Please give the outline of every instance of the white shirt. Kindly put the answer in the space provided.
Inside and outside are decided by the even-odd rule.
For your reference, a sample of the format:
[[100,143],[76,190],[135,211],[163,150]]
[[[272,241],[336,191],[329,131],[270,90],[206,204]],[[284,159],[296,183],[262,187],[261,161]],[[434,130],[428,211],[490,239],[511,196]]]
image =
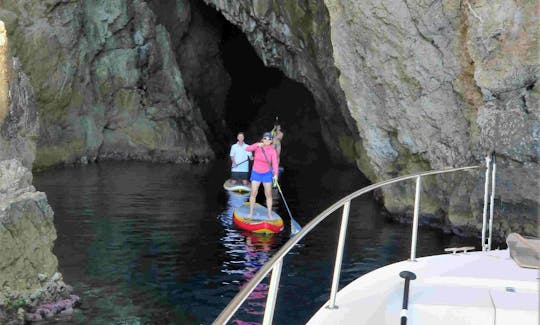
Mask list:
[[236,143],[231,146],[230,155],[230,157],[233,157],[235,162],[238,166],[231,169],[234,172],[249,172],[249,161],[245,161],[248,160],[250,156],[251,158],[252,153],[245,150],[245,149],[248,145],[244,142],[241,146],[237,143]]

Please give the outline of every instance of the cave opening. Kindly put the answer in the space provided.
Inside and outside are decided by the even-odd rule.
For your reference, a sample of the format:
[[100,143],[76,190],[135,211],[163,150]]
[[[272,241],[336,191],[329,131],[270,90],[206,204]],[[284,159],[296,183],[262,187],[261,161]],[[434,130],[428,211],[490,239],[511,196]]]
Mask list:
[[230,133],[231,145],[235,140],[236,132],[244,131],[246,136],[246,142],[251,143],[258,141],[263,132],[271,130],[276,121],[280,124],[285,135],[282,144],[282,152],[281,156],[282,164],[294,167],[301,167],[307,164],[330,162],[328,151],[322,137],[319,116],[315,108],[315,102],[311,93],[305,86],[285,76],[279,69],[265,66],[251,45],[246,36],[239,28],[225,20],[222,26],[222,40],[220,48],[224,65],[230,76],[231,84],[225,101],[225,122]]
[[315,108],[316,104],[312,94],[304,85],[289,78],[278,68],[265,66],[250,43],[245,33],[225,18],[218,10],[202,1],[187,1],[181,10],[182,14],[179,19],[176,14],[179,10],[178,3],[172,0],[157,1],[151,0],[150,5],[156,14],[158,22],[165,26],[171,36],[171,41],[182,76],[187,94],[199,109],[207,127],[205,131],[209,142],[218,159],[227,159],[230,147],[236,140],[236,134],[241,131],[245,132],[247,144],[259,141],[263,132],[272,130],[277,117],[285,135],[282,144],[282,161],[284,165],[303,167],[307,164],[315,163],[336,162],[336,157],[330,158],[328,149],[323,139],[319,114]]

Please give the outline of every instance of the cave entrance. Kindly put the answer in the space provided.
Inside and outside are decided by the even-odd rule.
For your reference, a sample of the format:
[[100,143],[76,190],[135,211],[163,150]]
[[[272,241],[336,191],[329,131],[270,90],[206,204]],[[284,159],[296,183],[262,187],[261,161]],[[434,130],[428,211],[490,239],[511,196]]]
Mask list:
[[279,69],[266,67],[258,56],[245,35],[240,29],[225,19],[223,15],[214,8],[201,1],[187,1],[180,11],[176,0],[148,0],[159,22],[167,28],[171,36],[172,44],[187,92],[199,109],[208,127],[204,126],[207,137],[217,157],[227,158],[230,147],[239,131],[245,132],[246,142],[251,143],[259,140],[263,132],[271,130],[277,116],[285,134],[282,144],[282,164],[290,166],[329,161],[327,148],[322,136],[320,119],[316,110],[313,96],[305,86],[286,77]]
[[233,143],[237,132],[244,131],[246,136],[246,142],[251,143],[258,141],[263,132],[271,130],[277,118],[285,135],[282,144],[282,164],[292,166],[299,166],[316,162],[319,163],[328,161],[328,152],[322,138],[320,122],[313,97],[308,89],[301,84],[286,77],[279,69],[266,67],[258,56],[242,31],[229,22],[223,22],[223,28],[221,50],[224,65],[231,78],[231,84],[226,98],[225,111],[225,121],[231,134],[231,143]]

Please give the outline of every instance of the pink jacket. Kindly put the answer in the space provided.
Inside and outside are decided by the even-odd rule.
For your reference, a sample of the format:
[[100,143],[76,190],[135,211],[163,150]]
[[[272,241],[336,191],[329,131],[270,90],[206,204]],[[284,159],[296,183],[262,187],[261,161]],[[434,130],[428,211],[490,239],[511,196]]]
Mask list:
[[[277,160],[277,153],[275,149],[272,145],[263,146],[262,148],[258,146],[258,143],[255,143],[245,148],[246,151],[254,152],[254,159],[253,170],[259,173],[265,173],[269,171],[272,167],[274,176],[278,176],[278,168],[279,168]],[[263,153],[262,149],[263,147],[266,154],[266,159]],[[268,162],[271,162],[271,168]]]

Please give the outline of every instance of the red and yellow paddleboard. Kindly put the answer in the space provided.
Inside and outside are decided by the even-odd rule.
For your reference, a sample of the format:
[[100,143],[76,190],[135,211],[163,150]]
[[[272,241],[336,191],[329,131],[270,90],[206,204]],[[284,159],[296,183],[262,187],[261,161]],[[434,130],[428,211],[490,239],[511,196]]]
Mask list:
[[233,221],[239,228],[257,233],[277,233],[283,230],[284,226],[282,218],[272,210],[272,219],[269,218],[267,214],[267,208],[257,203],[255,204],[253,214],[251,218],[247,218],[249,211],[249,203],[247,202],[241,206],[234,209],[233,214]]

